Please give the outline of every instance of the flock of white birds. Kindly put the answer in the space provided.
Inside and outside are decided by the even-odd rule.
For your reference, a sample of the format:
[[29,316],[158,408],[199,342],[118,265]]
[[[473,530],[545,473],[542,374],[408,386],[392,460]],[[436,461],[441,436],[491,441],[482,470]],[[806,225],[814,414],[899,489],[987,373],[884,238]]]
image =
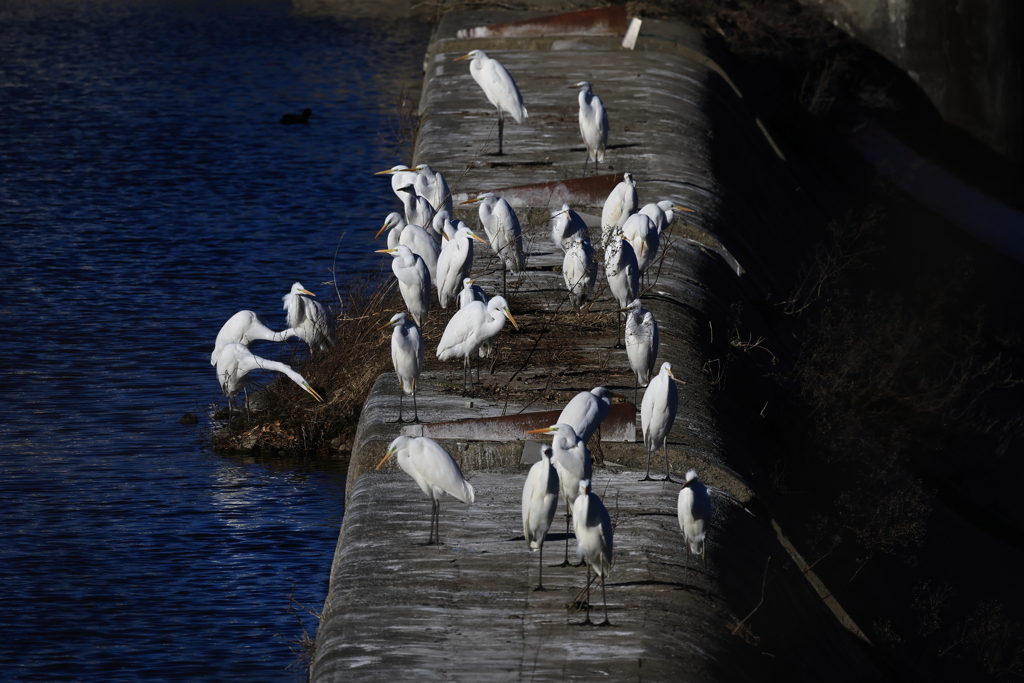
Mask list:
[[[488,191],[464,203],[476,203],[485,240],[461,220],[454,220],[450,188],[441,173],[422,163],[417,167],[396,166],[377,175],[388,175],[404,211],[389,213],[376,236],[387,231],[387,253],[406,308],[379,329],[392,328],[392,360],[400,386],[399,422],[403,422],[403,396],[412,396],[415,422],[419,421],[415,387],[423,368],[424,344],[421,329],[428,319],[434,288],[441,309],[458,304],[447,323],[436,351],[438,360],[463,360],[464,393],[473,394],[472,358],[489,356],[492,341],[508,321],[518,328],[506,301],[507,272],[520,273],[525,267],[521,225],[510,203]],[[640,410],[649,481],[651,455],[660,448],[665,451],[666,481],[670,481],[667,441],[679,402],[670,362],[655,371],[659,343],[657,320],[640,302],[640,280],[657,259],[662,234],[680,211],[691,211],[668,200],[640,206],[634,177],[627,172],[605,201],[601,218],[605,274],[620,313],[625,313],[625,348],[635,377],[634,404],[640,386],[647,387]],[[530,549],[541,551],[561,494],[566,504],[566,548],[563,566],[568,566],[569,523],[571,519],[579,552],[588,568],[587,591],[594,571],[603,586],[613,561],[612,523],[604,504],[592,490],[592,462],[587,443],[611,408],[611,391],[601,386],[573,397],[552,426],[531,432],[554,436],[526,477],[522,500],[523,533]],[[289,365],[255,356],[247,347],[255,340],[280,341],[298,336],[315,355],[332,344],[334,320],[298,281],[283,298],[288,328],[279,332],[267,328],[251,310],[238,311],[220,329],[211,358],[231,413],[233,396],[245,388],[247,374],[257,369],[281,372],[320,402],[322,397]],[[439,500],[444,492],[468,504],[475,501],[474,489],[449,453],[429,437],[397,437],[376,469],[393,457],[433,502],[428,543],[439,542]],[[598,272],[587,225],[567,204],[551,214],[551,242],[564,253],[562,272],[571,302],[580,313],[591,303]],[[517,85],[504,66],[478,49],[456,59],[471,59],[470,72],[498,112],[498,154],[502,154],[504,114],[523,124],[528,115]],[[678,497],[678,518],[688,552],[705,557],[705,538],[712,516],[710,493],[690,469]],[[567,86],[578,90],[580,132],[587,150],[584,165],[604,162],[609,123],[603,103],[586,81]],[[489,297],[471,277],[475,241],[487,244],[503,265],[503,295]],[[619,321],[615,348],[623,348]],[[536,590],[544,590],[540,571]]]

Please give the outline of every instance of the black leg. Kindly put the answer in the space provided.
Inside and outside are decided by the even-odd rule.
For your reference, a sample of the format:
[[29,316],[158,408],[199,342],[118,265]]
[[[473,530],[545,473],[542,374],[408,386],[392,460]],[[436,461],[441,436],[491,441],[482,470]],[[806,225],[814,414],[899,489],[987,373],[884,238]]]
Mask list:
[[619,349],[624,349],[625,347],[621,340],[621,314],[617,312],[616,316],[617,320],[617,334],[616,343],[614,348]]
[[591,582],[590,573],[590,567],[588,563],[587,568],[587,582],[584,591],[584,598],[586,602],[586,616],[585,621],[580,624],[582,625],[587,625],[592,624],[590,617],[590,586]]
[[650,468],[651,452],[648,448],[647,455],[647,471],[644,478],[638,481],[648,481],[653,479],[650,476]]
[[542,543],[539,550],[540,555],[539,564],[539,570],[538,585],[533,591],[546,591],[542,584],[543,553],[543,543]]
[[665,456],[666,471],[666,475],[663,481],[671,482],[675,482],[670,475],[668,454],[667,445],[667,434],[663,442],[663,448]]
[[499,146],[497,154],[500,157],[503,153],[503,112],[499,107],[498,112],[498,138]]
[[568,498],[566,498],[567,509],[566,516],[565,552],[565,557],[563,563],[553,566],[564,567],[570,566],[568,559],[569,533],[570,518],[571,518],[568,502]]
[[414,418],[413,423],[418,423],[421,421],[418,417],[418,410],[416,402],[416,387],[414,381],[413,390],[414,414]]
[[610,626],[611,624],[608,618],[605,585],[605,571],[603,565],[603,558],[602,556],[601,567],[602,574],[601,579],[602,594],[604,606],[604,621],[597,625],[599,626]]

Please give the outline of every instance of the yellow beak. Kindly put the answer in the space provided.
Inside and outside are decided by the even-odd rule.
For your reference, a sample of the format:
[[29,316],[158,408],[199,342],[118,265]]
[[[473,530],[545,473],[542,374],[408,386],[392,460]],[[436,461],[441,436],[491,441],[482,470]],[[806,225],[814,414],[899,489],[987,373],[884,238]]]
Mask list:
[[385,456],[378,464],[374,469],[379,470],[384,464],[397,450],[393,448],[389,449]]

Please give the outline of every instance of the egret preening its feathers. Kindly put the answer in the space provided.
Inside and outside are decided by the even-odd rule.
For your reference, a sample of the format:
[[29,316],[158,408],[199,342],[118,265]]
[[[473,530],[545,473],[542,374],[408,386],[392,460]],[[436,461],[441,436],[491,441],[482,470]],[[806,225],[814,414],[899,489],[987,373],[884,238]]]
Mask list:
[[588,443],[590,439],[610,412],[612,394],[607,388],[599,386],[589,391],[583,391],[574,396],[559,415],[557,422],[571,425],[575,432],[584,443]]
[[241,390],[245,389],[249,373],[257,369],[283,373],[319,402],[324,401],[302,376],[286,364],[262,358],[255,355],[244,345],[239,343],[229,343],[221,349],[216,366],[219,383],[224,394],[228,399],[229,417],[232,410],[232,398]]
[[548,446],[543,446],[541,452],[541,460],[533,464],[526,478],[522,496],[522,513],[524,536],[530,550],[540,550],[538,584],[534,591],[545,591],[542,584],[543,546],[546,536],[551,526],[557,507],[559,488],[559,476],[552,462],[553,450]]
[[[420,225],[423,229],[432,231],[432,221],[435,211],[427,199],[418,195],[414,185],[410,183],[398,189],[402,199],[406,223]],[[434,239],[440,239],[439,235]]]
[[518,329],[504,296],[495,296],[486,306],[479,302],[473,302],[456,312],[451,318],[446,327],[436,351],[437,358],[443,361],[464,358],[464,392],[472,393],[472,375],[469,364],[470,355],[478,352],[481,345],[496,336],[503,329],[506,318]]
[[303,287],[301,283],[295,282],[289,293],[282,297],[288,326],[293,330],[295,334],[309,345],[311,353],[317,350],[326,350],[327,346],[332,344],[333,321],[320,303],[306,297],[316,295]]
[[279,332],[270,329],[264,325],[255,312],[248,310],[243,310],[236,313],[224,323],[216,338],[214,350],[211,355],[211,365],[216,366],[220,353],[224,346],[231,343],[239,343],[248,347],[252,341],[261,340],[278,342],[286,340],[297,335],[293,329],[289,328]]
[[691,469],[686,473],[685,482],[679,494],[677,505],[679,526],[684,535],[684,542],[686,549],[686,563],[684,567],[684,585],[687,577],[690,553],[699,554],[704,563],[707,582],[707,594],[710,598],[710,578],[707,572],[705,537],[711,525],[713,509],[711,499],[707,488],[698,478],[695,470]]
[[438,256],[437,265],[437,286],[439,302],[442,308],[447,310],[449,301],[457,296],[465,279],[469,277],[474,261],[474,247],[473,240],[486,244],[484,240],[463,224],[446,243]]
[[503,154],[502,146],[504,113],[507,112],[518,124],[522,124],[528,116],[522,97],[514,80],[502,64],[496,60],[488,57],[482,50],[474,50],[454,60],[456,61],[471,58],[470,71],[471,75],[484,92],[491,104],[496,107],[498,114],[498,156]]
[[393,257],[392,269],[399,283],[399,289],[409,312],[412,316],[418,327],[422,328],[429,312],[430,300],[430,275],[424,260],[403,244],[393,249],[377,250],[378,253],[388,253]]
[[658,352],[659,342],[658,326],[653,314],[642,306],[639,299],[635,299],[627,308],[621,311],[626,313],[625,337],[625,344],[628,358],[636,379],[634,398],[635,404],[638,387],[648,385],[653,374]]
[[587,151],[583,171],[585,176],[588,160],[594,160],[596,174],[599,163],[604,161],[608,132],[608,123],[607,114],[600,98],[593,94],[590,84],[584,80],[569,87],[579,89],[578,99],[579,103],[579,127]]
[[629,216],[637,212],[639,208],[639,202],[634,179],[632,173],[626,172],[623,179],[611,192],[603,205],[602,216],[602,247],[606,247],[616,228],[622,227]]
[[613,561],[613,534],[610,517],[602,501],[591,489],[591,479],[584,479],[579,482],[579,493],[573,505],[573,524],[579,552],[588,565],[588,572],[586,591],[587,616],[583,624],[590,624],[590,602],[589,597],[591,578],[591,568],[601,580],[605,619],[599,626],[610,626],[607,614],[607,603],[605,591],[605,579],[611,569]]
[[641,420],[645,447],[648,453],[647,464],[647,472],[643,481],[650,480],[650,466],[651,454],[660,447],[665,451],[666,474],[665,481],[673,481],[670,476],[667,443],[667,439],[672,427],[678,407],[678,394],[670,363],[664,362],[659,373],[650,381],[642,403]]
[[400,384],[400,403],[399,416],[396,422],[402,423],[402,403],[404,394],[412,395],[414,404],[414,418],[411,422],[419,422],[416,400],[416,386],[418,378],[422,371],[424,359],[424,343],[419,329],[402,311],[393,316],[389,322],[379,329],[393,328],[391,350],[393,365]]
[[416,178],[413,182],[418,194],[426,199],[435,211],[445,210],[451,214],[452,204],[449,187],[443,175],[427,164],[421,164],[409,170],[417,173]]
[[573,504],[579,492],[579,482],[592,477],[592,457],[586,445],[571,424],[560,422],[549,427],[535,430],[529,430],[527,434],[540,434],[549,433],[553,435],[552,445],[553,455],[552,462],[558,473],[561,491],[566,503],[566,545],[565,558],[561,566],[569,566],[568,557],[568,543],[569,521]]
[[653,220],[648,215],[637,213],[629,217],[622,228],[623,237],[631,246],[635,254],[639,273],[643,275],[656,259],[660,245],[660,235]]
[[431,526],[430,535],[427,544],[440,543],[439,532],[439,502],[442,494],[446,493],[468,504],[472,504],[475,499],[473,487],[464,477],[457,463],[445,449],[428,437],[414,437],[400,436],[391,443],[385,456],[374,469],[380,469],[390,457],[397,455],[399,467],[414,480],[432,501]]

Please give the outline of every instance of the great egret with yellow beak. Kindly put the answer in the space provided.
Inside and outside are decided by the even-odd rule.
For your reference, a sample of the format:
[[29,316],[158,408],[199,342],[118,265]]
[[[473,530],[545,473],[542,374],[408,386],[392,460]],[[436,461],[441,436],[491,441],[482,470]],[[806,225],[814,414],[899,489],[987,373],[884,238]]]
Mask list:
[[579,90],[578,98],[579,106],[579,126],[586,150],[583,172],[585,177],[588,160],[594,160],[594,172],[597,173],[598,163],[604,161],[608,135],[608,121],[607,114],[602,101],[599,97],[593,94],[590,83],[583,81],[567,87]]
[[419,328],[410,320],[404,312],[399,312],[392,317],[389,322],[378,329],[393,328],[391,344],[391,352],[394,369],[399,381],[400,408],[397,423],[403,423],[402,410],[403,396],[407,394],[413,396],[414,416],[413,423],[419,422],[416,400],[416,385],[423,368],[424,358],[424,344]]
[[544,591],[542,582],[543,548],[545,538],[551,526],[557,507],[559,488],[559,476],[552,462],[553,452],[551,446],[543,446],[541,452],[541,460],[533,464],[525,480],[522,496],[522,514],[524,537],[530,550],[539,550],[539,562],[538,585],[534,591]]
[[706,535],[711,525],[713,512],[711,499],[707,487],[699,480],[695,470],[691,469],[686,473],[685,481],[678,497],[677,507],[679,524],[684,536],[684,542],[686,549],[686,563],[684,567],[684,585],[686,581],[690,554],[699,554],[704,565],[707,584],[707,594],[710,598],[710,579],[707,569],[705,553],[706,549]]
[[[223,347],[219,355],[216,368],[219,382],[223,392],[227,398],[229,419],[232,411],[232,398],[241,390],[246,388],[249,373],[257,369],[282,373],[321,403],[323,400],[304,378],[287,364],[262,358],[253,354],[245,345],[238,343],[229,343]],[[248,412],[247,394],[246,390],[246,409]]]
[[472,373],[470,367],[470,357],[478,352],[481,345],[496,336],[503,329],[506,319],[519,329],[503,296],[495,296],[486,306],[479,302],[473,302],[456,312],[448,322],[436,351],[437,358],[443,361],[464,358],[464,392],[468,395],[472,393]]
[[333,321],[323,306],[318,302],[306,297],[315,297],[314,293],[304,288],[301,283],[295,282],[288,293],[282,297],[288,327],[294,330],[295,335],[307,343],[311,352],[326,350],[327,346],[333,344]]
[[528,117],[528,113],[523,103],[523,99],[513,78],[501,63],[489,57],[481,50],[473,50],[468,53],[455,59],[455,61],[471,59],[470,72],[473,78],[481,88],[492,105],[498,110],[498,155],[503,155],[503,135],[504,115],[506,111],[518,124],[522,124]]
[[672,481],[670,474],[667,444],[667,438],[674,422],[678,406],[678,393],[670,362],[664,362],[659,373],[650,381],[642,403],[641,412],[641,421],[645,447],[647,451],[647,472],[643,481],[651,480],[650,473],[651,453],[662,447],[665,453],[666,476],[664,481]]

